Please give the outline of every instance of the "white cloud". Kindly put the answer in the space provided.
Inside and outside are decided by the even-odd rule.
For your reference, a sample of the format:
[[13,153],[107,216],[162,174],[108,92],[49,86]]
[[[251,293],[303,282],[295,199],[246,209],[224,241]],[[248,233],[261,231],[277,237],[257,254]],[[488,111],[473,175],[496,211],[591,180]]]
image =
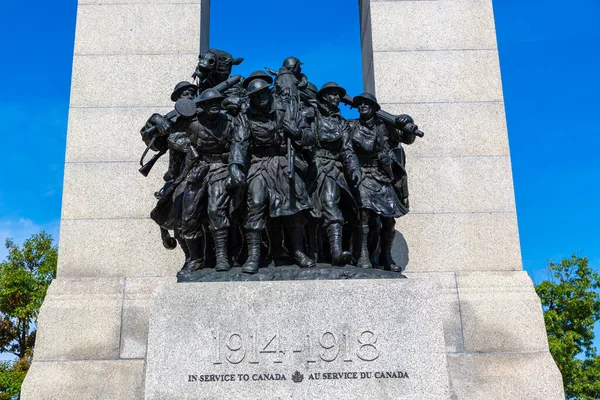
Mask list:
[[52,236],[56,245],[58,243],[60,222],[58,221],[54,221],[44,224],[38,224],[27,218],[20,218],[13,220],[0,220],[0,261],[4,260],[8,253],[5,247],[5,240],[11,238],[16,244],[20,245],[28,238],[32,235],[38,233],[43,230]]

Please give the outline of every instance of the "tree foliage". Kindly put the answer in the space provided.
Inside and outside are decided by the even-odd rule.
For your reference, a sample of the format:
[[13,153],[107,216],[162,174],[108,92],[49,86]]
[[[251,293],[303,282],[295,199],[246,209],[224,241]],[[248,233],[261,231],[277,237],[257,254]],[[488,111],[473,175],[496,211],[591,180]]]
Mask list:
[[20,246],[16,245],[12,240],[8,239],[5,244],[9,254],[0,265],[0,353],[10,353],[18,358],[14,361],[0,362],[0,400],[18,398],[22,382],[29,367],[33,353],[33,347],[37,330],[36,321],[41,305],[45,297],[48,286],[56,274],[57,258],[57,248],[53,245],[53,241],[51,236],[42,231],[38,234],[34,234]]
[[600,357],[593,345],[594,337],[594,325],[600,318],[600,296],[598,292],[600,288],[600,275],[589,266],[587,257],[581,258],[573,255],[557,263],[551,262],[548,268],[549,280],[543,282],[536,286],[536,291],[541,299],[548,336],[550,351],[562,374],[566,398],[571,399],[595,400],[600,398]]

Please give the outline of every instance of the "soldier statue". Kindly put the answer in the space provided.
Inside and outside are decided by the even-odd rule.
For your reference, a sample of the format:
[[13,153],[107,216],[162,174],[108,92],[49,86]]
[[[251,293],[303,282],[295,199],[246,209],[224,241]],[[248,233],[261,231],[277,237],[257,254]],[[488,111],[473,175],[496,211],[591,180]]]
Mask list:
[[[222,50],[211,49],[199,56],[193,83],[183,81],[176,85],[171,96],[175,109],[165,115],[153,114],[140,132],[147,146],[140,161],[140,172],[146,177],[161,156],[169,152],[169,163],[162,188],[154,194],[158,201],[150,216],[159,225],[164,247],[172,250],[178,243],[185,253],[184,275],[201,268],[213,268],[217,271],[229,271],[247,248],[247,256],[241,270],[254,275],[268,256],[278,264],[285,259],[285,249],[296,265],[302,268],[314,267],[318,259],[339,267],[351,264],[361,268],[372,268],[375,261],[387,271],[401,272],[391,253],[395,232],[395,219],[408,212],[408,193],[403,144],[410,144],[423,135],[409,115],[393,115],[382,110],[373,94],[366,92],[353,98],[346,95],[346,90],[335,82],[325,83],[319,91],[302,72],[302,62],[296,57],[287,57],[278,71],[267,68],[253,72],[246,78],[230,76],[232,67],[244,61]],[[358,108],[360,118],[347,121],[341,114],[339,102]],[[143,159],[150,149],[157,152],[146,164]]]
[[[178,204],[179,199],[174,199],[174,190],[178,183],[177,179],[182,171],[187,151],[181,151],[181,146],[173,146],[172,144],[185,139],[185,134],[178,132],[172,133],[168,136],[163,136],[152,140],[153,136],[146,134],[152,126],[164,123],[164,118],[158,114],[152,114],[141,131],[142,138],[148,146],[152,142],[151,147],[160,151],[155,158],[168,150],[169,160],[167,172],[163,176],[164,186],[154,194],[158,201],[151,215],[154,221],[159,225],[164,246],[169,249],[175,248],[175,244],[169,234],[168,230],[173,230],[175,239],[184,252],[186,263],[189,258],[189,251],[184,239],[180,236],[181,220],[181,213]],[[194,98],[198,89],[196,85],[183,80],[176,85],[170,97],[173,102],[183,99],[190,100]],[[147,165],[147,173],[154,164],[150,161]]]
[[[300,129],[298,121],[298,117],[280,102],[275,103],[269,83],[261,79],[255,79],[248,85],[249,107],[240,117],[239,129],[235,131],[229,159],[229,170],[233,186],[241,186],[247,181],[247,215],[245,225],[248,250],[248,257],[242,268],[243,272],[252,274],[258,271],[261,259],[261,240],[267,218],[282,218],[287,233],[288,249],[295,263],[303,268],[316,266],[315,261],[306,256],[302,250],[304,230],[304,220],[302,211],[310,208],[310,202],[302,175],[294,173],[297,167],[293,159],[293,151],[285,144],[288,138],[305,145],[312,143],[312,132],[308,129]],[[245,171],[246,160],[249,156],[250,167]]]
[[182,200],[182,224],[181,233],[191,254],[186,268],[195,269],[199,268],[204,256],[202,236],[202,223],[206,220],[215,245],[216,264],[215,269],[219,271],[228,271],[231,267],[228,255],[228,231],[230,223],[228,214],[230,197],[227,187],[229,176],[227,159],[235,126],[231,117],[221,112],[221,103],[225,97],[215,89],[205,89],[196,100],[202,111],[195,118],[179,120],[174,126],[168,127],[166,131],[185,131],[189,139],[188,148],[181,148],[180,151],[188,151],[184,174],[185,187]]
[[[308,188],[313,205],[312,216],[321,220],[324,229],[328,238],[332,265],[343,265],[350,264],[352,256],[350,252],[342,249],[342,231],[345,219],[340,206],[340,201],[343,195],[349,212],[353,215],[357,210],[350,188],[346,181],[346,175],[357,185],[360,177],[360,167],[353,150],[348,122],[341,116],[339,107],[340,99],[346,95],[346,90],[333,81],[323,85],[317,94],[317,105],[316,116],[310,126],[315,135],[316,151],[309,171]],[[308,237],[316,238],[317,231],[307,233]],[[313,249],[314,245],[309,243],[309,247]]]
[[381,227],[379,264],[386,269],[401,273],[401,269],[393,260],[391,252],[395,231],[395,218],[402,216],[408,211],[400,201],[392,184],[394,177],[392,170],[392,159],[389,155],[390,151],[389,142],[412,144],[415,139],[415,134],[402,131],[385,122],[375,114],[381,109],[374,95],[366,92],[352,99],[358,109],[360,118],[351,122],[352,143],[361,167],[361,175],[359,183],[355,188],[355,192],[360,208],[360,212],[355,232],[355,250],[358,254],[357,266],[363,268],[372,268],[368,245],[369,225],[373,225],[372,220],[380,217],[382,228]]

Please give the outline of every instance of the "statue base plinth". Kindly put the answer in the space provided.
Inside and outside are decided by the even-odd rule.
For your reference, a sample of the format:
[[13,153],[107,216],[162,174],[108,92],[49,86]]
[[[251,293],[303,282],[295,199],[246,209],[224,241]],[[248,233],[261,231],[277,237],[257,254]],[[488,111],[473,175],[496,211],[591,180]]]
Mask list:
[[241,267],[234,267],[230,271],[218,272],[213,268],[207,268],[194,271],[180,271],[177,276],[178,282],[228,282],[251,281],[282,281],[305,280],[332,280],[355,279],[397,279],[406,278],[403,274],[379,269],[364,269],[351,266],[339,267],[332,266],[328,264],[319,264],[313,268],[300,268],[295,265],[280,265],[274,266],[272,262],[269,266],[262,268],[255,274],[247,274],[242,272]]
[[[279,282],[226,282],[167,284],[160,287],[153,302],[150,320],[146,369],[145,398],[149,400],[190,399],[362,399],[371,398],[408,399],[449,399],[447,360],[441,319],[438,289],[428,282],[416,279],[356,279]],[[299,271],[318,271],[325,273],[326,267]]]

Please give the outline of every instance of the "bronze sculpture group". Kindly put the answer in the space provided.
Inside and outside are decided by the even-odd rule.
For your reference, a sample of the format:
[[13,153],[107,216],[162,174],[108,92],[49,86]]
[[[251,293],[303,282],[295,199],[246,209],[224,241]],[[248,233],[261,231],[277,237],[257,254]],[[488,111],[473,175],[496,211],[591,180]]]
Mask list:
[[[301,62],[295,57],[286,58],[279,70],[255,71],[246,78],[231,75],[232,67],[243,62],[224,51],[212,49],[200,55],[193,82],[179,82],[171,95],[176,108],[167,115],[153,114],[140,131],[148,149],[158,152],[146,165],[142,156],[140,172],[146,175],[163,154],[169,153],[168,169],[164,176],[165,184],[155,195],[158,201],[150,216],[160,227],[164,246],[172,250],[179,243],[185,254],[184,271],[215,267],[215,271],[229,271],[233,264],[242,264],[242,272],[254,275],[267,260],[291,259],[299,268],[311,268],[321,261],[337,266],[353,265],[368,269],[375,265],[388,271],[402,272],[391,256],[396,218],[408,213],[408,195],[403,144],[410,144],[423,135],[409,115],[394,116],[382,111],[374,95],[368,92],[351,98],[338,83],[330,82],[317,89],[301,71]],[[340,101],[357,108],[360,116],[355,120],[347,120],[340,114]]]

